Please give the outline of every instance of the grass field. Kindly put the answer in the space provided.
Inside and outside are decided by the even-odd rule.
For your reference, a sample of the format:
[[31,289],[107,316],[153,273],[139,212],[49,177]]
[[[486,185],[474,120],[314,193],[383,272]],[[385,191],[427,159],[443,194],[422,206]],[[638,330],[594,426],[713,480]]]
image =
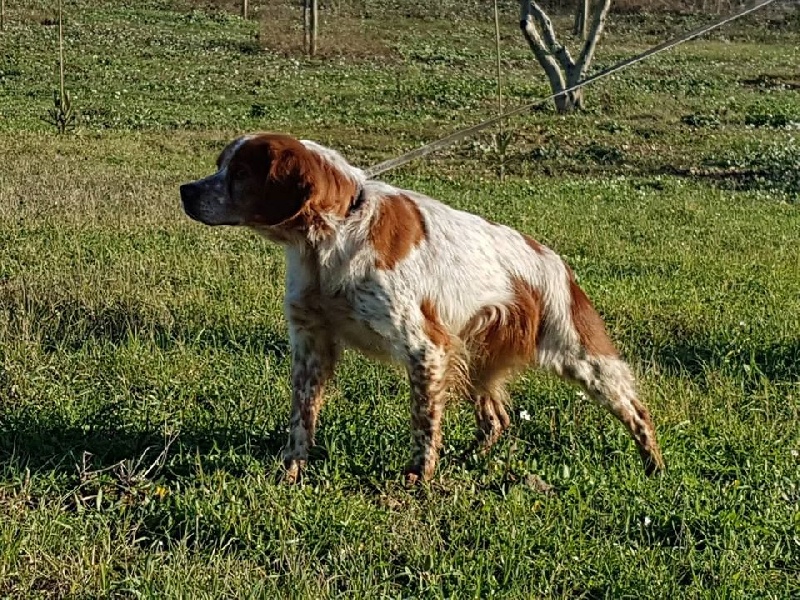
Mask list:
[[[400,475],[409,447],[407,384],[398,370],[346,354],[323,412],[315,453],[302,486],[276,484],[289,411],[287,336],[281,310],[284,268],[281,251],[248,231],[202,227],[182,215],[177,185],[208,172],[221,145],[243,130],[282,130],[335,146],[357,164],[369,165],[494,113],[493,34],[490,13],[409,15],[374,1],[368,15],[324,12],[321,59],[305,60],[295,50],[300,35],[287,9],[261,8],[262,19],[242,21],[231,6],[223,9],[179,0],[65,3],[67,83],[80,114],[75,130],[61,137],[43,120],[58,82],[53,3],[8,0],[6,30],[0,33],[0,597],[220,597],[799,598],[800,584],[800,23],[796,12],[745,21],[590,88],[587,112],[563,118],[546,109],[513,120],[503,184],[496,175],[500,159],[488,134],[387,175],[386,179],[527,232],[566,256],[640,377],[643,397],[654,414],[669,471],[662,478],[645,479],[634,446],[618,423],[555,379],[530,372],[513,384],[513,429],[488,458],[456,459],[474,435],[471,408],[453,403],[446,416],[444,457],[432,484],[405,490]],[[595,63],[598,68],[704,21],[700,17],[612,15]],[[515,106],[549,91],[516,27],[516,4],[505,2],[503,42],[506,103]],[[553,494],[539,492],[536,476],[552,486]]]

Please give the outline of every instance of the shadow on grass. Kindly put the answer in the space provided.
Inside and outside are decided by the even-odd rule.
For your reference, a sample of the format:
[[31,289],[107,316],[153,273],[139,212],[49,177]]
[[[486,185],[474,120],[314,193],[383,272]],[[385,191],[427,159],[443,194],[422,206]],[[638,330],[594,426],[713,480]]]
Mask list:
[[78,299],[66,297],[31,297],[19,292],[0,288],[0,305],[8,311],[10,327],[17,328],[33,331],[46,352],[78,351],[90,343],[121,345],[132,339],[148,340],[164,351],[178,345],[189,345],[201,348],[216,348],[222,350],[250,350],[281,358],[288,355],[289,347],[286,335],[264,327],[241,327],[225,322],[208,324],[199,319],[194,322],[175,317],[167,311],[132,301],[114,302],[98,306],[93,306]]
[[633,359],[644,361],[655,359],[659,365],[667,370],[685,374],[694,379],[703,379],[709,369],[726,371],[735,376],[751,378],[762,375],[773,382],[785,381],[792,382],[800,380],[800,337],[795,339],[760,343],[752,339],[740,344],[734,339],[721,339],[717,336],[689,332],[672,338],[668,343],[654,345],[646,342],[635,346]]
[[[286,336],[268,327],[243,327],[224,322],[210,326],[201,322],[184,321],[167,314],[166,318],[155,309],[132,301],[92,306],[75,298],[27,295],[19,291],[0,288],[0,306],[6,310],[10,330],[27,331],[29,336],[38,342],[45,353],[65,353],[79,352],[88,346],[122,346],[134,340],[146,341],[165,351],[181,346],[235,353],[247,352],[282,359],[290,353]],[[91,454],[91,469],[103,469],[124,460],[135,460],[148,450],[158,452],[166,443],[157,423],[126,423],[125,408],[110,401],[77,423],[66,419],[53,404],[8,411],[0,409],[0,466],[11,461],[30,469],[75,475],[86,453]],[[195,456],[235,454],[251,455],[260,461],[277,455],[286,439],[282,427],[269,431],[256,431],[245,419],[238,428],[227,421],[223,423],[212,421],[181,432],[171,452]],[[178,462],[192,463],[192,457],[177,461],[174,471],[179,476]],[[7,384],[0,369],[0,393]]]
[[253,432],[236,429],[217,428],[184,430],[171,442],[159,431],[126,429],[122,423],[119,428],[111,426],[99,427],[93,425],[63,426],[53,423],[43,426],[39,416],[27,417],[18,415],[3,423],[0,432],[0,462],[36,472],[46,472],[70,476],[80,476],[82,470],[101,470],[118,465],[121,461],[140,462],[141,469],[146,469],[163,450],[165,454],[163,476],[167,479],[179,479],[190,475],[197,467],[197,461],[202,459],[202,469],[209,472],[221,468],[233,473],[241,472],[246,462],[251,459],[267,465],[271,458],[278,456],[286,440],[286,435],[283,427]]

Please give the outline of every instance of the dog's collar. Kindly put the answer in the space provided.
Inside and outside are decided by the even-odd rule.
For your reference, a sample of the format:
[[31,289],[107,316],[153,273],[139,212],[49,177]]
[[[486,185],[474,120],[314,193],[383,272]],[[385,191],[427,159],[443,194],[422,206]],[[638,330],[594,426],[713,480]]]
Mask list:
[[364,186],[359,186],[358,190],[352,199],[348,208],[347,215],[348,217],[355,212],[363,205],[365,198]]

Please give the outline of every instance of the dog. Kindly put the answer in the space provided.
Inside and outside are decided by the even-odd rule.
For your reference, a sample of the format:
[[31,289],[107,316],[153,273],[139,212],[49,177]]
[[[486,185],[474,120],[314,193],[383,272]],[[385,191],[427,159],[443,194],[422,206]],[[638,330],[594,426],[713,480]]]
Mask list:
[[478,434],[475,442],[485,453],[509,426],[507,381],[529,365],[545,369],[579,386],[626,427],[637,447],[648,475],[665,469],[649,410],[637,397],[634,377],[606,333],[603,321],[563,260],[553,251],[516,230],[452,208],[422,194],[368,179],[363,171],[349,164],[338,152],[313,142],[271,132],[240,136],[220,152],[215,174],[179,187],[185,214],[207,225],[247,226],[284,247],[287,266],[285,305],[292,357],[292,401],[289,439],[284,450],[285,480],[295,482],[306,464],[326,386],[344,346],[355,348],[368,356],[398,363],[406,369],[410,383],[413,454],[405,476],[408,484],[433,477],[441,443],[441,420],[447,397],[454,390],[474,404]]

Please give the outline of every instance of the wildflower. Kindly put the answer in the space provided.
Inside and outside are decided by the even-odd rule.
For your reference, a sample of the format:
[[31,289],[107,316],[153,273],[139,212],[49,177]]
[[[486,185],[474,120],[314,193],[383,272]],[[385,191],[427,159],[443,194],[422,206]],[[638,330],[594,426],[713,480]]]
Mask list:
[[528,421],[532,420],[531,419],[530,413],[526,410],[521,410],[519,415],[521,420]]
[[652,522],[650,518],[651,517],[645,516],[644,519],[644,525],[645,527],[649,526]]

